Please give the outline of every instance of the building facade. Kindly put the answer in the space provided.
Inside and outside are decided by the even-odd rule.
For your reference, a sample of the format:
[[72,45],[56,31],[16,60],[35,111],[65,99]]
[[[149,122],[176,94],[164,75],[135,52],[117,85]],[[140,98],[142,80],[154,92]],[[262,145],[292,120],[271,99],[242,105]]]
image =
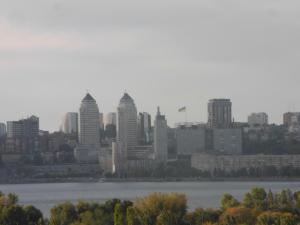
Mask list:
[[267,113],[261,112],[259,113],[252,113],[252,114],[248,116],[248,125],[251,127],[258,127],[256,126],[261,127],[267,125],[268,125],[268,117]]
[[82,162],[98,162],[99,154],[101,155],[100,137],[99,114],[99,109],[97,104],[94,98],[88,93],[82,101],[79,112],[79,146],[75,150],[75,157],[77,161]]
[[63,119],[62,126],[62,131],[67,134],[78,133],[78,113],[74,112],[67,112]]
[[130,155],[129,151],[137,146],[138,141],[137,134],[137,110],[133,99],[132,99],[126,92],[122,98],[121,97],[117,111],[117,138],[118,146],[122,145],[125,149],[126,153],[126,158],[129,154]]
[[176,127],[175,132],[177,155],[191,155],[195,153],[199,153],[205,151],[206,143],[205,131],[205,127],[198,125],[194,124],[196,125],[190,124],[192,125],[184,125]]
[[220,171],[230,172],[237,171],[243,169],[261,169],[267,167],[274,167],[278,169],[286,167],[300,168],[300,155],[220,155],[198,154],[193,154],[191,160],[191,166],[199,170],[204,171],[212,172],[216,170],[222,170]]
[[5,136],[7,132],[6,129],[6,124],[4,123],[0,123],[0,137],[1,137]]
[[138,114],[138,140],[140,144],[149,144],[151,141],[151,115],[148,113],[144,112]]
[[168,159],[168,130],[167,121],[164,115],[161,115],[160,110],[159,108],[158,108],[154,123],[154,157],[156,161],[162,162],[166,162]]
[[236,128],[238,129],[234,129],[232,128],[230,129],[213,129],[213,146],[214,152],[218,153],[234,155],[242,154],[242,129]]
[[211,99],[208,104],[208,124],[209,128],[227,128],[231,127],[232,123],[232,104],[230,100],[231,99]]
[[287,127],[289,127],[300,123],[300,112],[286,112],[288,113],[284,113],[283,118],[283,124]]

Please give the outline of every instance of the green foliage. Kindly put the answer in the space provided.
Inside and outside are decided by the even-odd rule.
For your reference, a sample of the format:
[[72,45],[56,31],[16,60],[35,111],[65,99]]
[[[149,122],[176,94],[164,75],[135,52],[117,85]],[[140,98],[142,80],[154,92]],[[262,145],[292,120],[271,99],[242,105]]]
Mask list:
[[169,225],[178,225],[182,223],[186,214],[187,206],[187,201],[185,196],[180,194],[167,194],[155,193],[147,197],[137,200],[134,206],[136,210],[139,221],[142,225],[154,225],[158,224]]
[[51,209],[51,214],[50,221],[49,225],[68,225],[76,221],[77,217],[77,214],[76,209],[74,205],[70,203],[63,203]]
[[231,208],[239,206],[240,204],[232,195],[228,194],[224,194],[221,201],[221,206],[223,210],[228,210],[226,209]]
[[250,191],[252,192],[247,193],[244,198],[243,205],[248,208],[255,208],[259,210],[263,210],[266,209],[267,203],[267,195],[266,191],[262,188],[254,188]]

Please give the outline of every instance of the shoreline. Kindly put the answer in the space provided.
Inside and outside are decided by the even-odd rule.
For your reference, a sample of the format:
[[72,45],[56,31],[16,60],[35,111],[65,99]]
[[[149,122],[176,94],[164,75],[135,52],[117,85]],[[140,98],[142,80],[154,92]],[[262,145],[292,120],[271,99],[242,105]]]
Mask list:
[[94,178],[90,177],[86,178],[79,177],[77,178],[38,178],[40,179],[35,178],[31,179],[31,178],[20,179],[18,180],[0,181],[0,185],[7,185],[30,184],[36,184],[59,183],[141,183],[145,182],[145,183],[149,182],[154,183],[161,183],[184,182],[300,182],[300,177],[296,178],[284,177],[276,177],[254,178],[166,178],[162,179],[158,178],[128,178],[124,179],[116,178]]

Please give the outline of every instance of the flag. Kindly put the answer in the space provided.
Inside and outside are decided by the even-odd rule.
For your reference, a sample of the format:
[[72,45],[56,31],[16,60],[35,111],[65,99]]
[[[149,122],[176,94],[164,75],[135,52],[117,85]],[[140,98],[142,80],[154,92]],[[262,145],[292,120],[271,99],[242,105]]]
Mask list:
[[178,112],[186,112],[186,107],[183,107],[179,109]]

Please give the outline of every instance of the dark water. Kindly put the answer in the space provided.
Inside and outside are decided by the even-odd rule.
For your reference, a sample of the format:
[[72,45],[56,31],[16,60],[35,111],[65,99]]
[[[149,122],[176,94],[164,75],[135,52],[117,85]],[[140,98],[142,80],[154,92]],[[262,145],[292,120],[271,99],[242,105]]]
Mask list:
[[30,204],[35,206],[41,210],[47,218],[49,215],[49,210],[55,205],[67,201],[76,202],[79,200],[103,202],[108,199],[117,198],[125,200],[134,200],[138,197],[142,197],[154,192],[171,193],[169,192],[183,193],[187,195],[189,209],[194,209],[198,207],[215,208],[219,206],[220,199],[224,193],[228,193],[232,194],[239,199],[242,199],[244,194],[254,187],[261,187],[275,192],[283,189],[288,188],[294,191],[300,190],[300,182],[177,182],[155,183],[149,183],[144,182],[140,183],[64,183],[42,184],[29,184],[7,185],[0,185],[0,190],[5,193],[16,193],[19,197],[20,203],[26,205]]

